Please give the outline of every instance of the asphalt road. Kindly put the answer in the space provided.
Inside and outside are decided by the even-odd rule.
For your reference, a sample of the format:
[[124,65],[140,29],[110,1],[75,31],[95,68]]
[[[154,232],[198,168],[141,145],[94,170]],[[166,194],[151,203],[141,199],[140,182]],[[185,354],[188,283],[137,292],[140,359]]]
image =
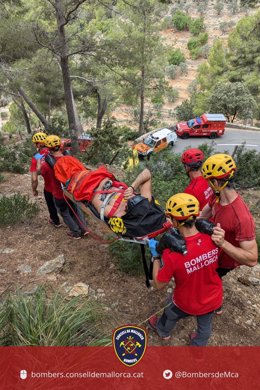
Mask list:
[[185,139],[178,138],[177,142],[173,149],[174,152],[178,153],[182,153],[183,150],[188,147],[198,147],[203,144],[213,144],[216,153],[221,153],[226,152],[232,154],[236,145],[240,146],[245,142],[245,148],[250,150],[254,149],[258,152],[260,152],[260,131],[242,130],[230,129],[226,129],[226,130],[223,136],[216,139],[212,140],[206,137],[196,137]]

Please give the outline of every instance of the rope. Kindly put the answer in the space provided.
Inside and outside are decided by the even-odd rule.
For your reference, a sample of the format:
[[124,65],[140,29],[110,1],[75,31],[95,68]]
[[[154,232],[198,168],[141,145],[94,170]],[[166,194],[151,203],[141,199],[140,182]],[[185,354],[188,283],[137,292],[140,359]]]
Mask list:
[[68,199],[63,192],[63,196],[65,201],[70,209],[74,215],[79,225],[84,231],[84,232],[88,232],[91,236],[94,239],[104,244],[111,244],[119,240],[119,238],[114,238],[116,239],[112,242],[99,237],[99,236],[94,233],[92,229],[88,226],[87,230],[85,226],[83,223],[80,219],[76,212],[68,200]]
[[[140,327],[148,321],[150,317],[155,316],[157,315],[168,307],[173,303],[171,302],[169,303],[163,307],[153,314],[149,316],[149,317],[145,319],[136,326]],[[110,342],[104,345],[106,346],[103,347],[110,346],[112,345],[112,342]]]

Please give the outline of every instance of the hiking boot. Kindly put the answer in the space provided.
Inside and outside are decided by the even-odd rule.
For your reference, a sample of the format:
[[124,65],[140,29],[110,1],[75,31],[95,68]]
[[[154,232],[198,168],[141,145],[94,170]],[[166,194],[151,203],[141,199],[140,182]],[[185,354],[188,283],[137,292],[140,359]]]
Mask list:
[[170,340],[171,338],[171,336],[160,336],[156,327],[157,321],[158,321],[158,317],[155,315],[151,316],[148,320],[148,326],[151,330],[155,331],[158,336],[163,340]]
[[215,310],[215,314],[220,315],[223,313],[222,306],[220,307],[219,308]]
[[82,237],[80,233],[67,232],[67,234],[69,237],[69,238],[77,240],[81,239]]
[[87,236],[88,234],[89,236],[89,231],[85,230],[84,232],[82,229],[81,234],[81,236],[82,238]]
[[53,225],[55,228],[59,228],[63,226],[60,222],[56,223],[52,220],[50,218],[49,220],[49,224]]

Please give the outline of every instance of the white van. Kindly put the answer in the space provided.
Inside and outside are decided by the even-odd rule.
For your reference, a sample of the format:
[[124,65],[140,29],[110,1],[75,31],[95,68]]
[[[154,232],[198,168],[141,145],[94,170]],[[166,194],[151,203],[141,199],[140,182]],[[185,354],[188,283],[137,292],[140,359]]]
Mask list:
[[174,145],[177,141],[177,136],[175,132],[175,131],[170,130],[167,128],[163,128],[161,129],[154,131],[156,132],[150,133],[144,138],[142,142],[137,143],[134,147],[138,152],[138,156],[142,158],[147,157],[149,158],[152,153],[157,152],[168,147],[169,146],[174,146]]

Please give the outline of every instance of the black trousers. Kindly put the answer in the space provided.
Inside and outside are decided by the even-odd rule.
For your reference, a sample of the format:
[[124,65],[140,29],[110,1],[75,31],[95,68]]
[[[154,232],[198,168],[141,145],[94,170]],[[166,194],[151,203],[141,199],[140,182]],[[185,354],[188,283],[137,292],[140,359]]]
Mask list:
[[50,218],[53,222],[53,223],[57,225],[61,223],[60,222],[57,209],[55,203],[54,204],[54,199],[52,193],[47,191],[44,188],[44,195],[45,199],[48,209],[50,217]]

